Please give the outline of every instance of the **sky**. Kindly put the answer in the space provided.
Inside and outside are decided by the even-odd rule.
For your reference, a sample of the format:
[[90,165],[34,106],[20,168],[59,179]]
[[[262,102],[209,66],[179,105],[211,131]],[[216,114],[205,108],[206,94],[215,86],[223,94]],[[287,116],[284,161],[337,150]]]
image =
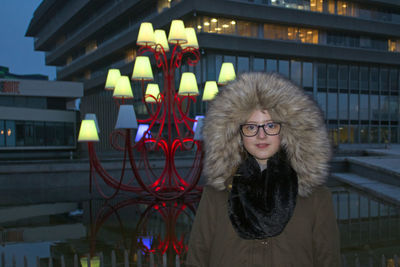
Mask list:
[[34,38],[25,36],[26,31],[35,10],[38,7],[42,0],[0,0],[0,66],[4,66],[9,68],[10,73],[21,75],[26,74],[38,74],[47,75],[50,80],[55,80],[56,72],[56,68],[52,66],[45,66],[45,54],[46,53],[34,50]]

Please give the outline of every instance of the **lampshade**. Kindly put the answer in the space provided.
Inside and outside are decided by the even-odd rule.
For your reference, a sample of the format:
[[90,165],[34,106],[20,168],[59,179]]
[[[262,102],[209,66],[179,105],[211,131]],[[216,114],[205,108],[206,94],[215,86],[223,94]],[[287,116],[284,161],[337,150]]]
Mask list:
[[[147,86],[145,94],[145,102],[152,103],[156,103],[156,98],[158,101],[160,94],[160,92],[158,84],[153,83],[149,83]],[[152,96],[154,97],[151,97]]]
[[151,81],[154,79],[151,66],[149,57],[145,56],[137,56],[135,62],[132,77],[133,80],[142,80]]
[[218,92],[218,87],[216,81],[207,81],[205,85],[203,94],[202,101],[209,101],[213,99]]
[[227,84],[229,81],[233,81],[236,77],[235,71],[234,68],[233,63],[227,62],[226,62],[222,64],[218,80],[218,84],[223,85]]
[[88,257],[83,257],[80,259],[81,267],[87,267],[89,266],[88,264],[88,260],[90,260],[90,265],[92,267],[100,267],[100,258],[97,256],[93,257],[88,259]]
[[[157,29],[156,31],[155,29],[155,40],[156,44],[158,44],[162,46],[165,52],[167,52],[169,51],[169,47],[165,31],[161,29]],[[160,51],[161,49],[158,45],[156,48],[157,51]]]
[[196,34],[195,29],[191,27],[186,27],[185,30],[188,42],[184,44],[181,45],[182,48],[192,47],[196,49],[200,48],[199,47]]
[[120,105],[118,116],[116,124],[115,129],[136,129],[139,127],[138,126],[135,113],[133,107],[133,105]]
[[109,69],[105,85],[105,90],[114,90],[116,85],[117,81],[121,75],[119,69]]
[[[137,134],[136,132],[135,142],[139,142],[140,140],[147,131],[149,127],[149,125],[147,124],[139,124],[138,127]],[[146,136],[147,138],[151,138],[151,134],[150,136],[147,132]]]
[[196,116],[197,123],[196,121],[194,124],[193,129],[194,133],[195,131],[194,140],[203,140],[202,132],[204,116]]
[[96,127],[97,131],[97,133],[100,133],[100,130],[98,125],[98,121],[96,115],[97,114],[92,113],[88,113],[86,114],[84,119],[87,120],[94,120],[95,122]]
[[194,74],[190,72],[186,72],[182,73],[179,89],[178,94],[181,95],[198,95],[198,88],[196,78]]
[[151,23],[149,22],[144,22],[140,24],[139,32],[136,44],[139,45],[150,46],[155,44],[155,39],[153,27]]
[[133,98],[133,95],[129,78],[128,77],[123,75],[118,80],[116,86],[114,90],[113,97],[116,98],[125,98],[123,99]]
[[97,133],[96,125],[94,120],[82,120],[80,129],[78,137],[78,142],[98,142],[99,140],[98,131]]
[[187,43],[186,30],[185,32],[184,22],[181,20],[174,20],[171,22],[170,33],[169,31],[168,41],[169,43],[178,44],[178,43],[181,44]]

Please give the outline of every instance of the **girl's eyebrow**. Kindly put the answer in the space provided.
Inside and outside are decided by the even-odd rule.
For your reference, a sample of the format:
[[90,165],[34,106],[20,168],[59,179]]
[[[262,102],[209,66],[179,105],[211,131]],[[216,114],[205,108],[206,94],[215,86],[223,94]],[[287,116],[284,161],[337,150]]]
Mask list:
[[[254,121],[247,121],[246,124],[257,124],[260,122]],[[272,122],[273,122],[273,121],[271,118],[270,120],[266,120],[259,123]]]

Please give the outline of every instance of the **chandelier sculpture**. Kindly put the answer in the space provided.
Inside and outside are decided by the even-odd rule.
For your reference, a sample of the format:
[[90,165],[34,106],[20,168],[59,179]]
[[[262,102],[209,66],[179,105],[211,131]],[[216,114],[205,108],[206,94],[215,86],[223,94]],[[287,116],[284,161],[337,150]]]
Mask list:
[[[195,74],[188,72],[182,72],[178,91],[175,87],[175,71],[180,68],[185,60],[189,66],[195,66],[200,58],[199,48],[194,28],[185,28],[183,21],[179,20],[172,20],[168,40],[164,30],[153,30],[152,24],[148,22],[143,22],[140,27],[136,44],[140,47],[137,52],[131,79],[141,83],[142,100],[149,118],[136,120],[133,105],[126,104],[126,100],[133,98],[131,86],[128,76],[121,75],[119,69],[109,69],[104,90],[113,90],[113,96],[119,106],[119,112],[115,128],[110,137],[110,143],[114,149],[123,152],[123,164],[120,177],[116,178],[109,174],[102,166],[94,148],[94,142],[99,141],[97,121],[94,114],[87,114],[81,125],[78,142],[87,142],[90,160],[90,189],[94,181],[98,191],[106,198],[113,198],[120,190],[142,194],[149,194],[160,200],[169,200],[178,198],[189,193],[201,192],[201,188],[197,185],[201,174],[203,158],[201,136],[198,131],[202,125],[202,121],[188,117],[191,103],[196,101],[196,97],[199,93]],[[184,176],[178,171],[175,160],[175,155],[178,150],[194,152],[193,163]],[[149,153],[162,151],[165,162],[161,174],[156,174],[149,163]],[[223,63],[220,73],[218,83],[222,85],[235,78],[233,63]],[[163,89],[161,93],[157,83],[151,83],[154,79],[149,54],[154,55],[155,64],[163,73]],[[207,81],[204,88],[203,101],[211,100],[218,91],[217,81]],[[106,195],[99,185],[96,174],[104,180],[105,184],[115,190],[111,195]],[[126,178],[127,162],[129,163],[133,176]],[[132,129],[137,129],[136,139],[134,143]]]

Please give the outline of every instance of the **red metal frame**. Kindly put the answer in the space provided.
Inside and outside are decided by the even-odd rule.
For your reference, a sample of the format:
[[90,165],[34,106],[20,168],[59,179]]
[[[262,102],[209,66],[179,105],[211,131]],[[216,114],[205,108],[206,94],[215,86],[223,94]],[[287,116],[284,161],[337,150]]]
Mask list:
[[[131,129],[113,131],[110,137],[110,142],[113,148],[124,153],[123,164],[120,177],[116,178],[109,174],[102,166],[96,154],[93,142],[88,142],[88,147],[90,159],[90,191],[94,180],[98,192],[106,199],[112,198],[121,191],[133,192],[139,194],[147,194],[161,200],[169,200],[176,199],[191,192],[201,192],[201,187],[197,185],[201,175],[203,154],[201,141],[193,140],[194,133],[190,125],[197,121],[188,116],[191,102],[197,99],[193,96],[179,96],[175,88],[175,70],[181,67],[183,57],[187,55],[187,63],[191,66],[195,66],[200,58],[199,50],[191,47],[182,49],[178,43],[176,43],[169,57],[161,45],[152,46],[146,45],[139,48],[138,55],[153,53],[158,68],[163,69],[164,89],[160,94],[160,99],[155,99],[156,103],[150,103],[145,102],[144,80],[141,81],[143,99],[142,101],[148,112],[149,118],[138,120],[139,123],[149,123],[149,128],[138,143],[132,144]],[[176,168],[175,155],[178,150],[195,152],[193,163],[187,175],[184,178]],[[162,151],[165,157],[165,163],[161,175],[156,175],[149,162],[149,152]],[[98,182],[96,174],[100,176],[108,186],[116,190],[110,195],[105,194]],[[133,176],[126,179],[127,160],[129,163]],[[138,164],[134,156],[134,151],[140,152],[140,159]],[[120,146],[118,141],[122,141],[124,145]],[[139,173],[139,166],[142,167]]]

